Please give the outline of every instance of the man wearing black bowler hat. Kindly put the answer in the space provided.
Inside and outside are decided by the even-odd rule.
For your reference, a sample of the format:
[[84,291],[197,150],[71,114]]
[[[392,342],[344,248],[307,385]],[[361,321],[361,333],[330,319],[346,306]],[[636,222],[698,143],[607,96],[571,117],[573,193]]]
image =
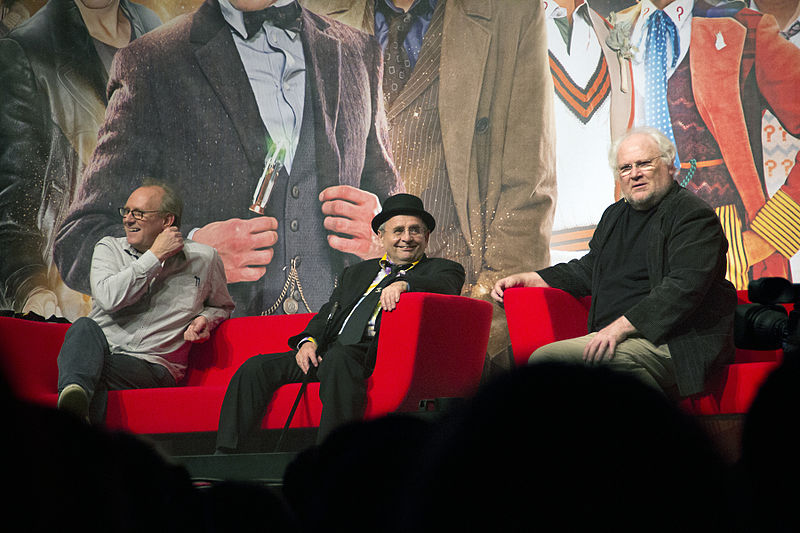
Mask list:
[[399,193],[387,199],[381,212],[374,217],[371,224],[386,251],[383,258],[364,261],[344,269],[329,300],[311,320],[305,330],[287,341],[291,350],[285,353],[258,355],[249,359],[239,368],[229,384],[222,407],[216,445],[218,452],[231,452],[239,449],[244,439],[259,423],[274,392],[284,384],[302,382],[309,371],[316,370],[316,376],[310,376],[320,382],[320,396],[323,406],[318,437],[320,441],[334,428],[347,421],[360,418],[364,412],[366,393],[366,381],[375,366],[381,313],[394,311],[403,292],[427,292],[458,295],[466,277],[461,264],[445,259],[427,257],[424,252],[436,223],[417,196]]

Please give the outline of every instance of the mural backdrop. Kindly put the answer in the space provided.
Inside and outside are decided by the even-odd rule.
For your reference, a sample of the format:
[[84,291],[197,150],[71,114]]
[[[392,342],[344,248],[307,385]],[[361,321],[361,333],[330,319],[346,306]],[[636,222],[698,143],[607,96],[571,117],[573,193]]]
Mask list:
[[[4,309],[72,320],[89,313],[89,264],[94,243],[106,234],[123,235],[117,209],[146,176],[173,182],[185,199],[184,234],[219,249],[239,314],[315,312],[328,295],[340,267],[378,253],[368,222],[387,195],[403,190],[421,196],[438,221],[428,253],[460,261],[468,272],[464,295],[486,299],[495,279],[583,255],[603,210],[619,197],[606,154],[610,140],[632,126],[654,125],[676,141],[681,185],[705,199],[718,212],[730,244],[728,277],[739,289],[761,276],[796,276],[800,268],[800,168],[796,164],[800,147],[800,10],[797,0],[757,0],[709,4],[696,0],[416,0],[302,0],[306,9],[339,22],[304,14],[301,28],[281,29],[252,40],[245,25],[230,24],[228,0],[188,1],[71,0],[0,1],[0,303]],[[503,368],[510,362],[503,310],[496,305],[488,361]],[[276,90],[266,89],[241,58],[260,50],[268,50]],[[352,39],[376,39],[375,57],[355,56]],[[258,187],[275,172],[272,195],[259,206]]]

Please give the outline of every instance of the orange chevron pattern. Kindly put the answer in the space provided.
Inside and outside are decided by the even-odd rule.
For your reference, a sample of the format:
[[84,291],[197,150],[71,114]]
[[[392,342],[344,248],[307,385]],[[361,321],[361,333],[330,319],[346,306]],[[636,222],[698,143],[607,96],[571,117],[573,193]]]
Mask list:
[[558,96],[584,125],[590,120],[610,92],[610,79],[607,64],[604,57],[600,57],[595,71],[584,87],[578,86],[555,56],[550,52],[549,57],[550,68],[554,83],[555,91]]

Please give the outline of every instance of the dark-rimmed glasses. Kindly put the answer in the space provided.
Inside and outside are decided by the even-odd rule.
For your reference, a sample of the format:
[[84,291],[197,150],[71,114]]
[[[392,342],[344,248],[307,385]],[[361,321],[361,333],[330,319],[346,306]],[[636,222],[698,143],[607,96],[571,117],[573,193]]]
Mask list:
[[119,213],[123,218],[129,214],[131,214],[135,220],[143,220],[145,214],[150,213],[160,213],[164,211],[160,210],[146,210],[130,209],[126,207],[121,207],[117,209]]

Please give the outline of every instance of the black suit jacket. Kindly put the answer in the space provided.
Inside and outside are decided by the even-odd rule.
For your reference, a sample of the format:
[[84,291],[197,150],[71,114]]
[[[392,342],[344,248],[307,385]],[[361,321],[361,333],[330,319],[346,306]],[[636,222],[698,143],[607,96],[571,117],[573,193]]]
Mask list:
[[[207,0],[195,12],[176,19],[132,43],[117,55],[109,84],[109,109],[75,206],[59,230],[54,258],[68,286],[88,292],[88,276],[93,246],[104,235],[124,235],[116,207],[121,206],[143,177],[154,176],[170,182],[184,197],[183,227],[189,230],[222,220],[251,217],[248,208],[265,160],[267,133],[235,44],[216,0]],[[381,52],[373,38],[346,26],[303,10],[303,47],[312,91],[306,95],[306,109],[314,111],[314,134],[318,191],[341,183],[376,193],[380,201],[403,189],[384,144],[386,127],[380,86]],[[330,264],[341,263],[334,271],[358,259],[331,250]],[[314,238],[325,239],[324,228],[315,228]],[[309,208],[320,209],[319,199],[309,198]]]
[[[354,265],[345,269],[339,277],[339,281],[328,301],[311,320],[303,332],[290,338],[289,345],[291,349],[296,349],[299,341],[307,337],[313,337],[322,348],[335,339],[345,320],[377,275],[379,267],[379,259],[372,259]],[[456,295],[460,294],[465,278],[465,272],[463,266],[451,260],[423,256],[419,263],[407,271],[405,275],[396,279],[409,282],[409,292],[425,292]],[[376,335],[370,348],[372,352],[376,351],[379,329],[378,322]],[[398,305],[402,307],[402,298]]]
[[[106,107],[106,73],[74,0],[50,0],[47,4],[0,42],[0,250],[0,287],[5,288],[5,304],[19,311],[33,288],[48,286],[47,274],[55,233],[76,192],[84,166],[93,150]],[[140,5],[124,0],[119,5],[130,22],[134,35],[141,35],[159,26],[161,22],[155,13]]]

